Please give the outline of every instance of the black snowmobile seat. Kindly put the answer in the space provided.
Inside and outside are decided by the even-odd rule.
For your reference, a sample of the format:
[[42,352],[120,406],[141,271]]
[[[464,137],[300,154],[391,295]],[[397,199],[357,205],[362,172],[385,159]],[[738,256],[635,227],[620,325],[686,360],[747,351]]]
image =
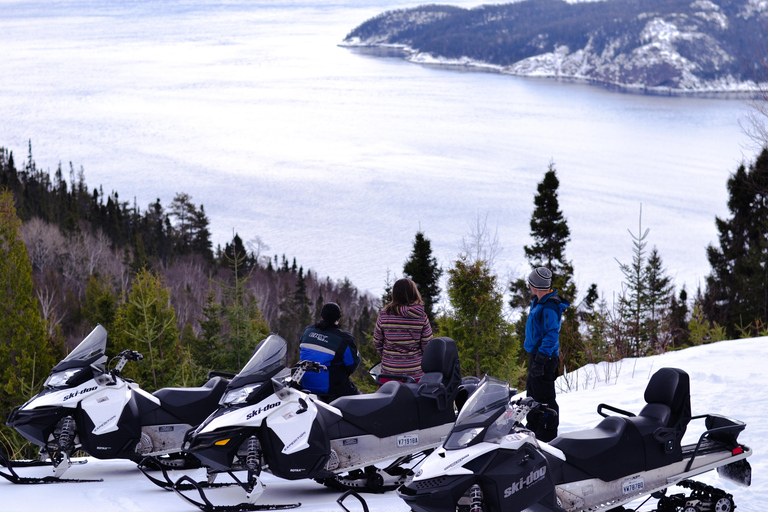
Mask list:
[[375,392],[370,394],[345,396],[337,398],[330,404],[342,412],[343,418],[347,421],[380,438],[419,429],[418,413],[416,400],[413,394],[406,385],[397,381],[387,381]]
[[179,388],[163,388],[156,391],[152,394],[163,402],[163,407],[185,423],[192,425],[197,425],[207,418],[210,413],[215,410],[222,395],[229,381],[218,376],[210,379],[201,387]]
[[645,470],[645,457],[642,438],[636,428],[627,422],[625,417],[611,416],[602,420],[595,428],[563,434],[553,440],[548,444],[561,450],[565,455],[568,463],[581,470],[605,481],[609,481],[624,476]]
[[646,388],[644,397],[647,404],[636,417],[608,416],[593,429],[564,434],[554,439],[550,444],[563,452],[570,464],[603,480],[613,480],[634,473],[660,467],[683,459],[681,441],[687,425],[691,418],[689,377],[684,371],[672,368],[662,368],[652,376]]

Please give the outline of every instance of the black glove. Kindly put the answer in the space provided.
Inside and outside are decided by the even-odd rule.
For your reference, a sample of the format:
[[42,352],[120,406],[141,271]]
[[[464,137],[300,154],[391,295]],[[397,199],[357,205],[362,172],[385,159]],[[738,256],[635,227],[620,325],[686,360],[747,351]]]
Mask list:
[[544,376],[546,371],[554,365],[552,363],[557,359],[554,357],[550,357],[541,352],[537,352],[534,358],[533,362],[529,371],[530,375],[534,377],[540,377]]

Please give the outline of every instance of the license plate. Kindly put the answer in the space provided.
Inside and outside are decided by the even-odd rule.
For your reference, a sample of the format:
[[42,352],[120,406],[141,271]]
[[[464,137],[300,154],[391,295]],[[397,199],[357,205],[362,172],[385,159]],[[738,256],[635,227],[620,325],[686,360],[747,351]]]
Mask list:
[[397,437],[397,446],[400,447],[414,446],[419,444],[418,435],[403,435]]

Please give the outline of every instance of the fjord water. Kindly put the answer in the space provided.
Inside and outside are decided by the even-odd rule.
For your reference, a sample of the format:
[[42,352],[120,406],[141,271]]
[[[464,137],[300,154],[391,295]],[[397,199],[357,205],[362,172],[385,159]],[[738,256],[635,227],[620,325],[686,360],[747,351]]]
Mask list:
[[[379,294],[389,270],[399,276],[417,230],[424,230],[441,265],[448,267],[477,217],[484,218],[503,248],[494,265],[502,279],[527,272],[522,246],[529,243],[529,223],[536,186],[552,161],[560,179],[560,204],[572,233],[565,253],[573,262],[581,290],[595,281],[610,300],[622,280],[617,261],[632,262],[632,241],[627,230],[637,233],[641,203],[643,230],[649,228],[648,249],[656,245],[675,284],[695,290],[709,270],[704,248],[716,241],[715,216],[728,216],[726,181],[739,164],[755,157],[737,123],[747,110],[742,100],[624,94],[596,86],[420,66],[400,59],[337,46],[354,26],[385,10],[419,5],[385,0],[233,0],[208,4],[202,0],[133,1],[93,0],[0,1],[0,54],[0,145],[13,150],[18,167],[25,160],[29,138],[37,165],[53,172],[61,162],[68,177],[69,163],[84,168],[88,185],[120,192],[120,199],[144,207],[159,197],[167,207],[176,192],[187,192],[209,214],[215,244],[224,244],[236,231],[245,241],[259,237],[270,247],[266,254],[284,254],[332,280],[347,277],[358,287]],[[473,7],[475,2],[453,1],[456,6]]]

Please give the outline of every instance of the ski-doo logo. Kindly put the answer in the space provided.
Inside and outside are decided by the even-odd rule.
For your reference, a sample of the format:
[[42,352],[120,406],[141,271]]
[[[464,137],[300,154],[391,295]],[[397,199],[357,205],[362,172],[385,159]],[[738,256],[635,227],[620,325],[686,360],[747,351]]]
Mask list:
[[99,388],[97,387],[91,387],[89,388],[85,388],[78,391],[73,392],[65,396],[62,400],[65,401],[75,397],[95,390]]
[[246,416],[246,420],[249,420],[254,417],[262,413],[270,410],[279,406],[282,402],[276,402],[253,410]]
[[521,479],[517,482],[514,483],[509,487],[504,490],[504,497],[508,498],[517,492],[536,483],[544,478],[546,474],[546,466],[532,472],[526,477]]

